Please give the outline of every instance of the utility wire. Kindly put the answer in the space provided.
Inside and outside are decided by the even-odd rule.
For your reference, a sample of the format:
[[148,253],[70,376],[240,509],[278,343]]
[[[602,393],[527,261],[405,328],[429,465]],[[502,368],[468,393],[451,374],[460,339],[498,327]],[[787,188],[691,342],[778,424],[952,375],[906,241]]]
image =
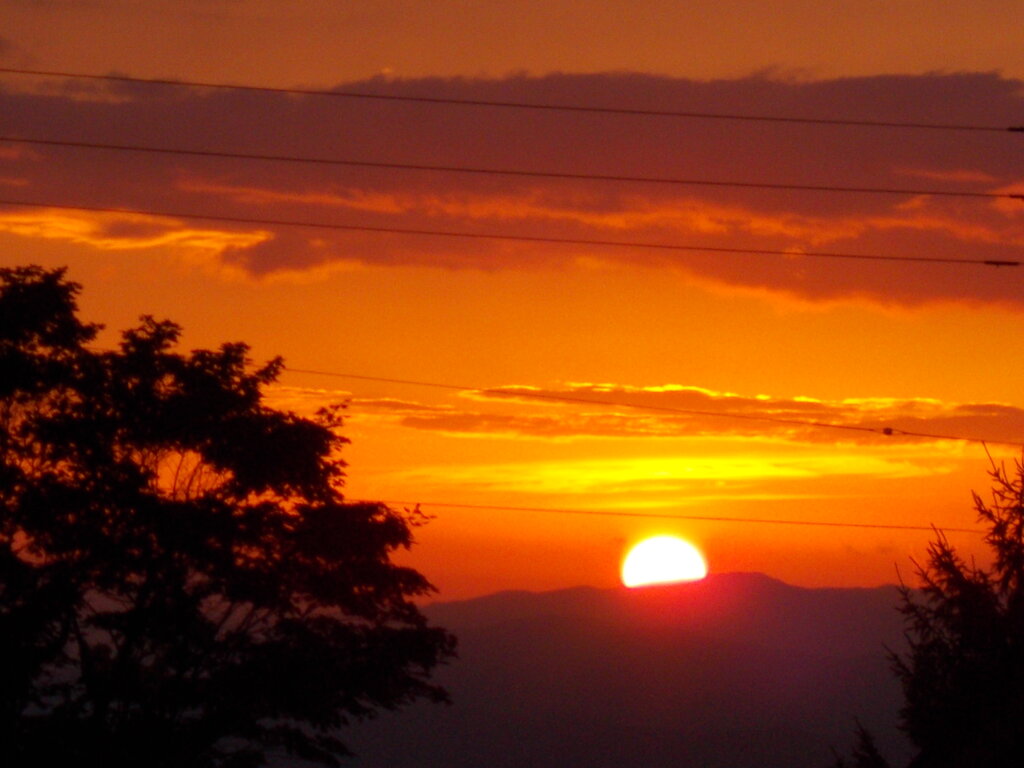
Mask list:
[[[455,509],[505,511],[549,514],[681,520],[733,523],[918,531],[939,531],[953,533],[985,534],[981,529],[898,524],[860,523],[840,521],[822,521],[722,516],[560,508],[478,504],[440,501],[420,501],[385,499],[350,499],[350,503],[414,507],[438,507]],[[482,393],[509,394],[501,390],[474,388],[465,386],[294,368],[285,366],[284,370],[289,372],[465,391],[476,391]],[[596,400],[533,393],[525,396],[552,401],[579,402],[639,409],[724,417],[733,417],[729,414],[658,406],[649,406],[602,400]],[[838,429],[852,429],[877,432],[878,430],[840,425],[739,415],[734,417]],[[1008,445],[1024,448],[1024,444],[984,441],[961,437],[926,435],[934,439],[954,440]],[[882,428],[881,434],[923,437],[923,434],[898,432]],[[114,352],[111,348],[89,347],[98,352]]]
[[947,257],[907,256],[854,253],[706,246],[652,242],[626,241],[521,235],[344,224],[258,217],[248,217],[150,209],[64,204],[8,199],[0,199],[0,205],[144,216],[152,216],[220,222],[344,231],[455,238],[462,239],[547,244],[578,245],[615,248],[636,248],[665,251],[719,253],[741,255],[762,255],[885,262],[902,262],[997,267],[1017,267],[1022,264],[1020,260],[962,259]]
[[739,188],[887,195],[921,195],[972,198],[1024,200],[1024,194],[908,188],[868,187],[757,182],[582,173],[460,166],[435,165],[274,154],[246,153],[215,150],[198,150],[134,144],[122,144],[0,136],[1,142],[71,148],[215,158],[385,169],[553,179]]
[[1024,442],[1005,441],[963,436],[919,432],[891,427],[873,427],[759,415],[730,413],[645,404],[630,403],[616,400],[567,395],[559,395],[499,388],[486,388],[464,385],[372,376],[339,372],[296,368],[285,366],[284,370],[294,373],[385,383],[478,393],[514,398],[523,398],[559,402],[617,407],[682,415],[700,416],[772,423],[810,428],[841,430],[895,437],[962,442],[986,445],[1004,445],[1024,450]]
[[683,111],[553,103],[540,103],[431,96],[418,96],[335,90],[244,85],[162,78],[149,78],[110,74],[104,75],[2,67],[0,73],[4,74],[155,85],[214,89],[326,97],[482,107],[659,117],[783,123],[883,128],[989,132],[1024,132],[1024,126],[1000,126],[976,124],[885,121],[789,116],[779,116],[699,111]]
[[[552,514],[687,520],[716,522],[851,528],[921,531],[934,531],[936,526],[796,520],[787,519],[638,512],[625,512],[614,510],[599,510],[478,504],[440,501],[418,501],[387,499],[350,499],[351,503],[379,504],[410,507],[438,507],[473,510],[489,510]],[[484,389],[465,386],[294,368],[286,366],[282,369],[287,372],[326,376],[484,393],[510,394],[500,389]],[[733,417],[729,414],[667,407],[653,406],[534,393],[524,395],[539,399],[605,405],[630,408],[723,417]],[[883,428],[880,434],[920,437],[935,439],[981,442],[985,446],[990,443],[1024,448],[1024,444],[970,438],[901,432]],[[789,423],[826,428],[878,431],[873,429],[831,424],[738,415],[734,417]],[[984,534],[982,529],[944,527],[937,530],[948,532]],[[89,346],[94,352],[115,352],[112,348]]]
[[[948,533],[985,534],[981,529],[900,524],[860,523],[844,521],[826,521],[642,512],[480,504],[440,501],[421,501],[386,499],[350,499],[351,503],[379,504],[410,507],[438,507],[454,509],[504,511],[549,514],[679,520],[728,523],[918,531],[940,531]],[[534,393],[512,393],[498,389],[486,389],[466,386],[295,368],[284,366],[287,372],[455,390],[529,397],[551,401],[605,405],[635,409],[774,422],[815,427],[873,432],[890,436],[895,435],[991,444],[998,444],[1024,448],[1024,444],[971,438],[908,432],[886,428],[871,428],[746,415],[742,415],[660,406],[633,404],[607,400],[600,400]],[[106,352],[115,351],[108,348],[93,347],[94,351]]]
[[[759,415],[731,413],[648,404],[640,404],[600,398],[550,394],[504,388],[485,388],[469,385],[434,382],[292,367],[285,365],[282,370],[286,372],[363,381],[476,393],[501,397],[531,399],[562,403],[596,405],[675,414],[773,423],[810,428],[852,431],[893,437],[962,442],[982,445],[987,450],[987,445],[1000,445],[1024,450],[1024,442],[1019,442],[955,435],[920,432],[892,427],[872,427]],[[111,352],[116,350],[100,347],[92,347],[95,351]],[[521,508],[526,511],[556,511],[544,509]],[[414,502],[396,501],[386,501],[392,504],[408,504]],[[470,505],[443,504],[450,506],[474,506]],[[520,508],[499,507],[503,509],[516,509]],[[883,526],[899,528],[904,526]],[[432,502],[439,505],[443,502]]]
[[[611,510],[598,510],[540,507],[526,507],[429,501],[419,502],[400,500],[353,500],[353,503],[378,503],[394,506],[419,507],[440,507],[458,509],[503,511],[571,515],[659,519],[755,524],[895,530],[918,531],[935,531],[937,527],[930,525],[888,524],[766,518],[640,512],[636,513]],[[983,529],[953,527],[937,529],[943,532],[985,534]]]

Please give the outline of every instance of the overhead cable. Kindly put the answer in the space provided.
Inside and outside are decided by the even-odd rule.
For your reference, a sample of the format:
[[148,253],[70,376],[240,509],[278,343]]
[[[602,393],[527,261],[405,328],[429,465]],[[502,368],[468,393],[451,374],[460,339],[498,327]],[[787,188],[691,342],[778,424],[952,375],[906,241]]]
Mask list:
[[439,507],[457,509],[502,511],[570,515],[679,520],[709,522],[843,528],[850,528],[917,531],[939,531],[947,533],[985,534],[982,529],[925,525],[864,523],[853,522],[744,517],[644,512],[630,512],[611,510],[512,506],[431,501],[387,500],[353,500],[353,503],[379,503],[391,506],[422,507]]
[[731,247],[667,243],[521,235],[485,232],[475,232],[346,224],[260,217],[250,217],[152,209],[58,203],[9,199],[0,199],[0,205],[113,214],[161,217],[219,222],[357,232],[543,244],[577,245],[600,247],[642,249],[681,252],[696,252],[740,255],[781,256],[790,258],[805,257],[810,258],[971,266],[1002,267],[1018,267],[1022,262],[1017,260],[977,259],[930,256],[908,256],[859,253]]
[[285,366],[284,370],[296,373],[365,381],[478,393],[497,397],[530,399],[559,402],[617,407],[681,415],[709,417],[771,423],[808,428],[839,430],[873,434],[888,437],[900,437],[944,441],[953,441],[987,445],[1002,445],[1024,449],[1024,442],[1008,441],[957,435],[926,433],[886,426],[875,427],[809,420],[794,419],[764,415],[732,413],[647,404],[632,403],[610,399],[534,392],[527,390],[503,388],[487,388],[465,385],[373,376],[332,371],[306,369]]
[[737,188],[888,195],[936,196],[970,198],[1024,200],[1024,194],[976,191],[965,191],[913,188],[870,187],[761,182],[583,173],[444,165],[420,164],[276,154],[247,153],[218,150],[202,150],[134,144],[123,144],[5,136],[0,136],[1,142],[70,148],[228,159],[370,168],[377,169],[422,171],[482,175],[630,183]]
[[113,82],[310,96],[480,107],[657,117],[802,124],[880,128],[991,132],[1024,132],[1024,126],[1001,126],[976,124],[870,120],[728,113],[705,111],[687,111],[557,103],[542,103],[432,96],[400,95],[347,90],[277,87],[220,83],[180,79],[152,78],[112,74],[105,75],[5,67],[0,67],[1,74]]

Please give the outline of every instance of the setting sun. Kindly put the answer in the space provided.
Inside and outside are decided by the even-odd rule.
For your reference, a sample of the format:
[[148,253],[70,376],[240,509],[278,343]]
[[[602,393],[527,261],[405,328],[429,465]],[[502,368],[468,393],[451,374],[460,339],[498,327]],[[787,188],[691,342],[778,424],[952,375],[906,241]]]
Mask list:
[[623,584],[628,587],[634,587],[652,584],[697,580],[704,578],[708,571],[707,565],[702,555],[692,544],[673,536],[658,536],[644,540],[632,548],[623,562],[621,576]]

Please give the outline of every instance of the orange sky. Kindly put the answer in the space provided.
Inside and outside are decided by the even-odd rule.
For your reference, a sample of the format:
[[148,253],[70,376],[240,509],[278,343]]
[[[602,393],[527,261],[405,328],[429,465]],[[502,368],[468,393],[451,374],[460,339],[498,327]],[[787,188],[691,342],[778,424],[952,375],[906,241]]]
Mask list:
[[1018,0],[784,0],[691,0],[635,0],[629,3],[596,3],[585,0],[519,0],[513,4],[496,0],[375,0],[369,3],[332,0],[147,0],[7,0],[0,11],[9,62],[92,71],[117,70],[150,76],[207,77],[278,85],[329,84],[387,73],[402,77],[445,76],[504,76],[510,73],[633,71],[701,78],[742,76],[761,71],[815,77],[972,70],[1024,75],[1024,58],[1019,31],[1024,12]]
[[[713,250],[671,251],[330,231],[0,204],[0,264],[69,265],[85,316],[121,330],[145,312],[181,321],[189,348],[245,339],[259,360],[280,353],[292,367],[494,389],[488,394],[288,372],[270,395],[275,403],[302,411],[328,400],[349,400],[350,496],[422,503],[435,515],[408,556],[451,599],[506,589],[615,584],[623,548],[646,534],[675,533],[695,541],[716,571],[755,570],[801,585],[891,583],[926,547],[929,532],[664,519],[658,515],[974,527],[969,491],[986,489],[987,457],[980,445],[787,426],[760,417],[1017,441],[1024,439],[1021,270],[1011,268],[811,258],[804,251],[1016,261],[1024,244],[1024,202],[915,193],[884,195],[494,176],[156,155],[0,142],[0,200],[570,239],[676,243]],[[1024,124],[1024,55],[1014,38],[1019,2],[634,2],[629,14],[579,2],[507,3],[190,2],[5,3],[0,10],[0,67],[367,90],[386,94],[885,121],[1015,125]],[[0,80],[0,136],[421,164],[630,176],[996,193],[1024,191],[1021,134],[819,126],[505,110],[2,76]],[[523,391],[757,418],[745,419],[526,399]],[[715,248],[779,249],[794,256],[726,254]],[[954,534],[955,543],[982,555],[977,535]],[[1013,459],[1015,449],[991,444],[996,459]],[[444,507],[437,502],[518,509]]]

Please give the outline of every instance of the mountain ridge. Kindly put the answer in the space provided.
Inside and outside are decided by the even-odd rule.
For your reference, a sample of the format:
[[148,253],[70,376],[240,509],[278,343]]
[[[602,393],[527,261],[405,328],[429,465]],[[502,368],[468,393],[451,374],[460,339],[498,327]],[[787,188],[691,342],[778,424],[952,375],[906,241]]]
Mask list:
[[357,756],[350,764],[357,768],[468,768],[472,766],[559,766],[756,768],[830,765],[832,746],[843,752],[851,740],[856,718],[876,733],[889,756],[902,757],[908,750],[895,728],[901,696],[884,648],[900,651],[904,642],[897,587],[839,588],[800,588],[758,573],[715,574],[701,581],[630,589],[577,587],[541,592],[514,590],[424,607],[431,621],[453,631],[460,638],[460,658],[436,677],[453,694],[451,707],[416,706],[351,728],[345,735]]

